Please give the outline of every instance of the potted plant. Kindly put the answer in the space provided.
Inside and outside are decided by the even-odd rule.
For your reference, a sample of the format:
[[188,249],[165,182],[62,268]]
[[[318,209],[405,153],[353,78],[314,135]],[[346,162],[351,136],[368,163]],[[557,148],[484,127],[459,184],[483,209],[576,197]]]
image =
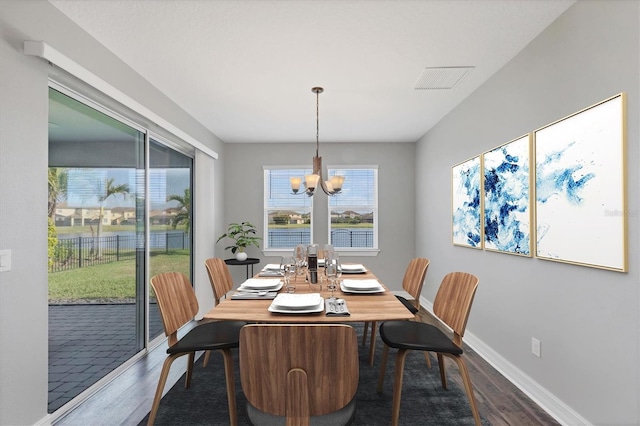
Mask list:
[[247,255],[245,251],[245,248],[252,245],[259,247],[259,242],[262,238],[256,236],[256,227],[249,222],[243,222],[241,223],[231,223],[228,227],[227,232],[222,235],[218,238],[217,242],[225,238],[232,239],[235,243],[235,244],[225,247],[225,250],[230,249],[233,254],[235,254],[237,260],[242,261],[247,260]]

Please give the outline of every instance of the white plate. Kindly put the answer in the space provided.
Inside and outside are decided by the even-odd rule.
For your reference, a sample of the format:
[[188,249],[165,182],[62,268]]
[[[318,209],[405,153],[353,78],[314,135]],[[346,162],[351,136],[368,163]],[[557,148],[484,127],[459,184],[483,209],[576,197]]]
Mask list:
[[363,274],[367,272],[366,269],[361,269],[363,270],[343,270],[342,273],[345,274]]
[[353,290],[373,290],[382,288],[380,284],[377,280],[373,279],[364,279],[358,280],[350,279],[346,279],[342,281],[345,288]]
[[343,264],[342,263],[341,268],[343,274],[357,274],[366,273],[367,271],[365,267],[361,264]]
[[360,290],[354,289],[345,288],[344,283],[341,282],[340,286],[341,290],[345,293],[364,294],[370,294],[381,293],[385,292],[385,289],[381,286],[377,289]]
[[281,281],[281,280],[277,278],[273,279],[256,279],[250,278],[240,285],[246,289],[263,290],[272,289],[276,287]]
[[263,271],[280,271],[281,269],[280,264],[268,264],[264,266]]
[[292,309],[282,308],[278,306],[273,303],[269,306],[268,311],[273,313],[294,314],[302,314],[324,312],[324,300],[325,299],[321,298],[317,306],[314,306],[308,309]]
[[277,296],[272,303],[274,305],[279,309],[296,310],[313,308],[319,304],[322,299],[319,293],[303,294],[294,294],[284,293]]
[[361,264],[343,264],[341,265],[343,272],[347,270],[351,271],[356,270],[366,270],[366,268]]
[[237,291],[241,292],[244,291],[252,292],[261,291],[276,292],[280,290],[283,286],[284,285],[283,281],[279,281],[274,287],[259,288],[259,289],[251,287],[248,287],[244,286],[244,284],[239,287],[238,287]]

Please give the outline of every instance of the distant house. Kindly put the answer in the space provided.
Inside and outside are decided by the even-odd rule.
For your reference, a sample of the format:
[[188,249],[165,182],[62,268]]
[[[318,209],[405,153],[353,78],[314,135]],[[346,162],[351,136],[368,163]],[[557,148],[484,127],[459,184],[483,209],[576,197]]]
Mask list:
[[[100,207],[80,208],[68,206],[66,203],[61,203],[56,207],[54,220],[56,226],[80,226],[97,225],[100,217]],[[112,211],[109,209],[104,209],[104,215],[102,221],[103,225],[108,225],[112,219]]]
[[331,223],[373,223],[373,213],[371,212],[366,213],[362,214],[352,210],[348,210],[342,212],[332,211],[331,216]]
[[309,214],[300,214],[299,212],[288,210],[280,210],[278,211],[274,211],[269,213],[268,218],[268,223],[271,225],[281,225],[302,224],[309,223]]
[[111,224],[113,225],[134,224],[136,216],[136,211],[134,207],[116,207],[111,210]]
[[150,225],[167,225],[171,224],[173,217],[175,217],[177,213],[175,212],[179,209],[169,209],[165,210],[154,210],[150,211],[149,215]]

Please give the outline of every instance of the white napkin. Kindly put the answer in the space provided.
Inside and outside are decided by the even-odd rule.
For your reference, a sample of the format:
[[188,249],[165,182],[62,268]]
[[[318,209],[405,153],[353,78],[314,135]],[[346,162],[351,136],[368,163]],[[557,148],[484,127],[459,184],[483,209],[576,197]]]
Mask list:
[[347,307],[346,301],[343,299],[335,299],[327,298],[325,302],[325,312],[326,316],[350,316],[350,313]]

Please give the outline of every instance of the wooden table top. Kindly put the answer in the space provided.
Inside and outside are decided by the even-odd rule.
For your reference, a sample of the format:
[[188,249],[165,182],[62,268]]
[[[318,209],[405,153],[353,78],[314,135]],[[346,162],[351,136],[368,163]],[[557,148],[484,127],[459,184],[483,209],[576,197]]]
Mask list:
[[[229,296],[205,314],[204,318],[216,320],[240,320],[252,322],[299,323],[328,323],[361,322],[393,320],[409,320],[414,318],[413,314],[381,283],[386,289],[385,293],[367,294],[356,294],[344,293],[339,289],[335,291],[335,297],[344,299],[351,316],[327,316],[324,311],[319,313],[301,314],[288,313],[284,314],[268,312],[268,309],[273,300],[232,300]],[[368,268],[366,274],[353,274],[343,275],[342,279],[378,279]],[[296,294],[311,293],[308,284],[297,282],[296,287]],[[330,297],[330,291],[326,289],[326,280],[322,286],[321,295],[325,298]],[[302,278],[298,277],[298,282]]]

